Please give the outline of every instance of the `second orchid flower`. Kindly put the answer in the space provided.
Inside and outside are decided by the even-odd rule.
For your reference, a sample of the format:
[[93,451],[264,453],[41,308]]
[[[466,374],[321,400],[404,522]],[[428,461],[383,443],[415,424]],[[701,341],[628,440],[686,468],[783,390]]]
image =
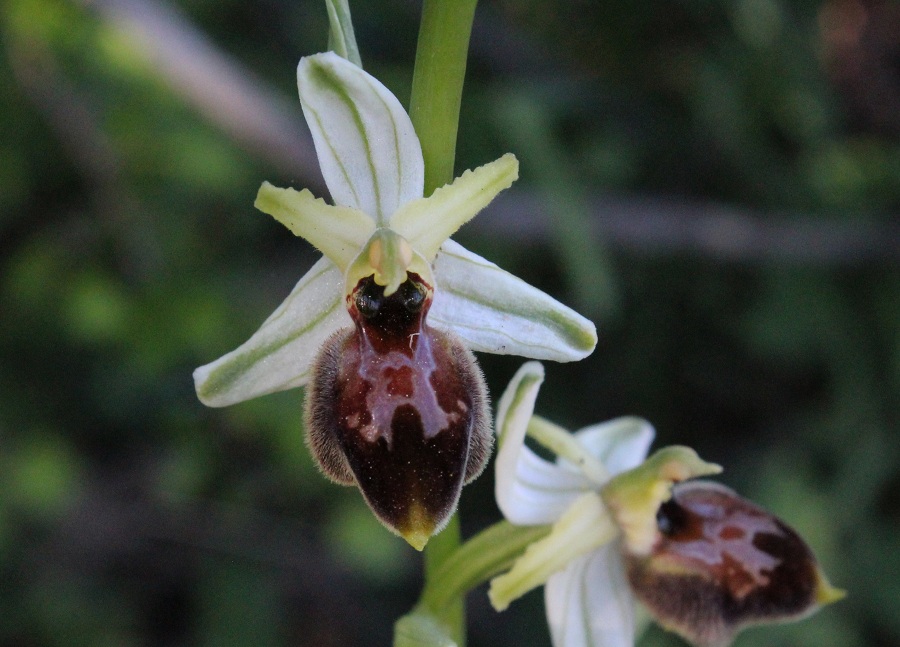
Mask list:
[[[496,466],[496,497],[505,518],[517,525],[553,524],[548,535],[530,545],[508,572],[492,580],[489,596],[499,611],[530,590],[544,583],[547,616],[554,647],[633,647],[635,638],[635,602],[640,601],[661,626],[676,632],[698,647],[725,647],[745,625],[800,618],[844,596],[829,584],[810,549],[798,534],[774,516],[725,487],[712,482],[687,480],[721,472],[721,467],[703,461],[687,447],[667,447],[644,459],[655,434],[648,422],[635,418],[621,418],[571,433],[531,413],[545,372],[539,363],[530,361],[518,371],[500,401],[496,426],[500,446]],[[559,456],[556,462],[545,461],[525,445],[526,434]]]

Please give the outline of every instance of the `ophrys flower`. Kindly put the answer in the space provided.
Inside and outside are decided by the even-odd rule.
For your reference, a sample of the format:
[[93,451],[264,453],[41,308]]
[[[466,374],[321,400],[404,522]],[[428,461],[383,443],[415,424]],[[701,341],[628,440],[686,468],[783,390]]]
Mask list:
[[372,76],[333,53],[304,57],[298,67],[298,85],[302,107],[313,137],[325,180],[336,204],[329,205],[306,190],[280,189],[264,183],[255,205],[316,246],[325,256],[308,271],[284,302],[245,344],[194,373],[199,399],[211,406],[224,406],[264,394],[309,383],[306,418],[309,443],[324,472],[337,482],[358,485],[378,518],[419,548],[446,522],[455,507],[463,483],[481,472],[492,442],[483,380],[469,350],[514,354],[566,362],[589,355],[596,342],[595,326],[581,316],[448,238],[517,178],[518,166],[512,154],[469,172],[424,198],[422,151],[409,118],[394,96]]
[[[769,513],[720,484],[686,480],[722,471],[718,466],[704,462],[688,447],[667,447],[644,459],[655,432],[646,421],[624,417],[571,434],[531,413],[544,373],[540,364],[531,361],[520,369],[501,399],[498,411],[497,501],[507,519],[519,525],[553,524],[549,535],[531,545],[509,572],[491,581],[490,598],[498,611],[532,588],[545,583],[545,605],[555,647],[633,647],[635,634],[634,601],[641,600],[657,622],[701,647],[721,647],[730,643],[736,632],[749,624],[799,618],[844,595],[829,585],[809,548],[793,530]],[[542,459],[523,444],[527,433],[559,455],[555,464]]]

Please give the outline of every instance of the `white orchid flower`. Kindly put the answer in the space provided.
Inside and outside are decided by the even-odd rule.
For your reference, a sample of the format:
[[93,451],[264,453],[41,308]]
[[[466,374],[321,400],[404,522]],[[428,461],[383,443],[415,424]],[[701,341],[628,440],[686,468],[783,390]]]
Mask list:
[[[633,647],[635,638],[635,602],[640,601],[658,623],[701,647],[725,647],[740,629],[751,624],[800,618],[843,596],[843,592],[831,587],[804,541],[780,520],[721,485],[705,481],[681,482],[722,471],[719,466],[704,462],[689,447],[667,447],[645,459],[655,431],[646,421],[627,417],[588,427],[572,434],[532,414],[544,373],[541,364],[530,361],[517,372],[500,401],[496,424],[499,446],[496,468],[496,500],[506,519],[517,525],[553,524],[549,535],[529,546],[508,572],[492,580],[489,596],[497,611],[538,585],[545,584],[545,606],[554,647]],[[554,463],[542,459],[523,443],[527,434],[559,456]]]
[[[634,600],[627,583],[619,547],[619,531],[600,496],[600,488],[614,475],[637,466],[643,462],[655,434],[648,422],[635,418],[623,418],[585,428],[572,435],[531,414],[545,373],[540,363],[528,362],[516,374],[499,402],[495,429],[499,447],[496,462],[496,500],[507,520],[518,525],[554,524],[550,534],[530,547],[509,572],[491,581],[490,598],[496,609],[504,610],[512,600],[545,583],[545,605],[554,646],[581,646],[632,647],[634,638]],[[544,460],[524,444],[527,430],[555,446],[559,458],[555,463]]]
[[[304,114],[311,130],[325,180],[336,205],[330,206],[306,190],[278,189],[264,182],[255,205],[313,244],[325,255],[301,278],[294,290],[246,343],[212,363],[197,369],[194,375],[199,398],[210,407],[225,406],[273,392],[305,385],[310,379],[313,361],[325,340],[338,329],[353,325],[344,305],[348,271],[364,249],[370,250],[376,231],[395,233],[407,242],[390,241],[415,257],[409,264],[432,274],[438,286],[428,320],[436,327],[454,332],[471,350],[559,361],[574,361],[588,356],[597,343],[594,324],[536,289],[448,238],[518,177],[518,163],[511,154],[465,174],[423,199],[424,167],[421,148],[411,122],[398,100],[375,78],[331,52],[303,58],[298,67],[298,87]],[[381,266],[392,285],[400,278],[384,260]]]
[[407,113],[383,85],[360,68],[331,52],[301,59],[297,72],[300,98],[326,182],[336,205],[329,205],[306,190],[281,189],[264,182],[255,205],[316,246],[324,254],[247,343],[193,373],[198,396],[207,406],[224,406],[277,391],[310,384],[305,415],[309,443],[325,474],[339,483],[358,485],[379,519],[418,548],[445,523],[454,510],[462,484],[477,476],[489,455],[491,440],[486,391],[471,350],[563,361],[583,359],[597,343],[594,324],[553,299],[448,238],[518,177],[518,162],[510,154],[465,174],[423,198],[424,166],[420,144]]

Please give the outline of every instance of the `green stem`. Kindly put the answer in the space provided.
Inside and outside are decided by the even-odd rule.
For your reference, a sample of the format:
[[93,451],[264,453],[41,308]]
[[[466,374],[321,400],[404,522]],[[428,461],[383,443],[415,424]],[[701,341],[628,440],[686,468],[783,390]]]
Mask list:
[[[442,532],[432,537],[424,551],[425,589],[427,590],[429,583],[435,580],[436,573],[440,572],[442,567],[460,546],[461,538],[459,515],[454,514],[447,526]],[[459,647],[463,647],[465,643],[465,618],[464,593],[449,601],[445,606],[433,608],[434,615],[438,617],[450,632],[453,639]]]
[[454,172],[455,150],[462,92],[470,34],[477,0],[425,0],[419,36],[411,94],[410,115],[422,146],[425,168],[425,196],[429,195],[437,188],[453,180]]
[[354,33],[348,0],[326,0],[326,5],[330,26],[328,48],[361,68],[362,68],[361,60]]
[[454,618],[449,609],[469,591],[512,567],[528,548],[541,540],[551,532],[551,526],[516,526],[506,521],[501,521],[491,526],[462,544],[451,554],[446,556],[430,573],[418,603],[412,611],[398,620],[395,626],[394,647],[460,647],[459,636],[454,634]]
[[[471,27],[477,0],[425,0],[419,35],[410,104],[410,116],[422,146],[425,169],[424,194],[429,195],[437,188],[452,181],[454,174],[455,151],[460,107]],[[461,539],[458,520],[454,518],[449,526],[430,541],[425,553],[425,572],[426,588],[447,559],[459,545]],[[446,606],[441,609],[440,618],[446,623],[452,637],[460,647],[465,645],[464,590],[447,599]]]

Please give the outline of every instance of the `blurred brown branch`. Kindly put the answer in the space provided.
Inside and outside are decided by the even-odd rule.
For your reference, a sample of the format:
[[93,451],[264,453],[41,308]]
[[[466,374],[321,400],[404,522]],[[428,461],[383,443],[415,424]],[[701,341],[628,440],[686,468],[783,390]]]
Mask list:
[[[724,261],[847,264],[900,260],[900,222],[880,224],[864,217],[852,224],[793,214],[776,217],[746,209],[661,198],[603,196],[592,201],[592,222],[597,235],[616,247],[641,254],[698,254]],[[312,143],[297,106],[219,50],[181,14],[162,0],[79,0],[133,37],[173,89],[253,154],[270,162],[297,182],[323,193],[323,185]],[[475,220],[471,232],[488,235],[513,231],[520,240],[530,241],[546,237],[548,225],[539,196],[514,188],[489,208],[491,216]]]
[[147,276],[161,263],[158,242],[142,223],[147,212],[122,177],[119,152],[99,123],[87,97],[61,71],[51,51],[38,40],[10,40],[6,48],[11,69],[23,93],[42,116],[84,180],[103,229],[120,234],[113,237],[122,269],[129,276]]
[[[826,221],[812,216],[792,215],[774,216],[753,210],[712,203],[693,202],[670,197],[602,196],[591,199],[592,221],[595,232],[610,244],[632,253],[653,255],[698,254],[727,262],[771,262],[847,265],[900,260],[900,222],[876,223],[864,218],[853,224]],[[473,221],[472,228],[489,235],[514,231],[516,236],[528,241],[545,235],[547,222],[539,205],[540,197],[521,190],[503,193],[491,206],[491,217]]]
[[324,187],[309,133],[302,118],[298,102],[290,101],[266,85],[238,62],[223,52],[171,5],[157,0],[78,0],[84,5],[96,11],[106,20],[125,33],[144,53],[173,90],[251,153],[271,163],[284,173],[303,178],[304,184]]

